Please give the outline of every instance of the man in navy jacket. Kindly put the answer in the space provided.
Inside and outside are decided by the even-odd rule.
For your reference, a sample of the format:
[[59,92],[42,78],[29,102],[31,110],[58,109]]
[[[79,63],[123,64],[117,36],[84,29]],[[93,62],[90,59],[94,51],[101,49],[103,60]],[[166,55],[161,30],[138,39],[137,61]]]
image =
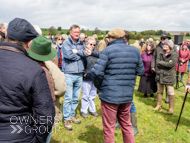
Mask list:
[[80,27],[77,25],[72,25],[70,28],[70,35],[69,35],[67,40],[64,41],[62,50],[63,54],[62,53],[63,56],[62,69],[65,74],[65,81],[67,85],[67,90],[64,97],[63,106],[64,125],[66,129],[71,130],[72,130],[71,120],[76,124],[80,124],[81,122],[80,120],[76,118],[76,116],[75,111],[78,105],[78,100],[79,98],[82,85],[83,73],[85,69],[84,66],[84,62],[83,58],[88,56],[85,52],[85,46],[79,36],[80,34]]
[[49,87],[44,70],[34,61],[27,57],[27,51],[29,47],[31,40],[38,36],[38,34],[30,23],[24,19],[16,18],[9,23],[7,31],[7,36],[4,41],[0,46],[0,142],[7,143],[41,143],[45,142],[48,135],[51,130],[54,120],[55,110]]
[[137,48],[133,47],[134,46],[127,45],[124,39],[125,33],[122,29],[114,29],[109,32],[107,37],[109,42],[107,47],[101,52],[99,59],[96,64],[92,70],[92,72],[94,79],[98,79],[101,83],[99,89],[99,97],[101,101],[101,106],[103,123],[104,135],[104,139],[105,143],[115,142],[114,141],[115,122],[117,117],[122,129],[123,137],[124,142],[128,142],[135,143],[133,132],[133,128],[130,121],[130,113],[131,103],[133,99],[134,88],[136,80],[136,75],[143,75],[144,69],[140,53]]

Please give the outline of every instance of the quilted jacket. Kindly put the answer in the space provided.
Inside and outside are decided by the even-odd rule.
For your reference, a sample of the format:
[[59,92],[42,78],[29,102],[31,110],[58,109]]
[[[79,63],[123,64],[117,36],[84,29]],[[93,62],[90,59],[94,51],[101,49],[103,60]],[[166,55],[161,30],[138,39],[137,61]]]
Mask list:
[[134,86],[135,86],[136,78],[137,75],[143,75],[144,73],[144,69],[141,57],[139,50],[135,47],[126,44],[125,40],[123,39],[116,39],[118,40],[111,41],[105,49],[101,52],[98,60],[97,63],[92,70],[92,74],[94,79],[98,79],[102,81],[102,82],[99,88],[99,98],[103,101],[108,103],[119,104],[127,103],[132,102],[133,98]]
[[[45,73],[41,66],[27,57],[27,54],[23,48],[17,45],[12,44],[8,43],[1,43],[0,48],[8,46],[19,50],[23,52],[23,54],[21,53],[0,49],[0,142],[7,143],[45,143],[48,133],[51,129],[54,121],[55,111],[53,102],[48,84]],[[35,111],[35,115],[33,114],[33,110]],[[33,121],[36,120],[36,123]]]

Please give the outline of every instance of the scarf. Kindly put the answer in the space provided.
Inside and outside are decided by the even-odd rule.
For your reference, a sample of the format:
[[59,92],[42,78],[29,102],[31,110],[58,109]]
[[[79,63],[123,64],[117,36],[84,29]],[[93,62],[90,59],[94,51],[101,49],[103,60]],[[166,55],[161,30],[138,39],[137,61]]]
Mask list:
[[59,49],[61,49],[63,44],[64,43],[60,44],[57,42],[56,41],[57,52],[58,58],[58,62],[60,59],[60,53]]

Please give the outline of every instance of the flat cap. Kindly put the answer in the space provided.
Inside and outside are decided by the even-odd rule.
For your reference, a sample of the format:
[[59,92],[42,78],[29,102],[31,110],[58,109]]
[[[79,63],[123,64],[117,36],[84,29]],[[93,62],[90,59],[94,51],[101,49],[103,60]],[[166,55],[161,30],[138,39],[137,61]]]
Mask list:
[[27,42],[35,38],[39,35],[32,25],[26,20],[24,19],[18,18],[17,18],[13,19],[13,20],[9,22],[7,30],[7,36],[13,39],[18,41]]
[[107,38],[112,38],[119,39],[124,38],[125,34],[124,30],[120,29],[114,29],[110,31],[109,31],[106,37]]

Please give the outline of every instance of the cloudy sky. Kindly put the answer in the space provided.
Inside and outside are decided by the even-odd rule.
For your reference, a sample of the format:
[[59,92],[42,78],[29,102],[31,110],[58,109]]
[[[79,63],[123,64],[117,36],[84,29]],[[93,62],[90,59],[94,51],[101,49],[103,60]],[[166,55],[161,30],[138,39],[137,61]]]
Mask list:
[[190,0],[0,0],[0,22],[8,22],[16,17],[24,18],[33,24],[37,24],[42,28],[48,28],[52,26],[56,27],[60,26],[64,29],[68,29],[73,24],[78,24],[81,28],[93,30],[97,27],[101,30],[110,30],[115,28],[119,28],[128,30],[132,31],[155,30],[178,31],[190,31]]

